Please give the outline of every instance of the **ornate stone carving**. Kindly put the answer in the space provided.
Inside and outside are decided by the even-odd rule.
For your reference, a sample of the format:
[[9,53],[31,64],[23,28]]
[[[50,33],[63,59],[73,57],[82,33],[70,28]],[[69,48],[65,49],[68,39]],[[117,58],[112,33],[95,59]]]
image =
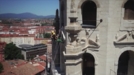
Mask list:
[[118,34],[116,34],[115,39],[116,41],[118,38]]
[[99,44],[91,39],[88,39],[88,48],[99,48],[101,46]]
[[72,0],[71,3],[70,18],[69,16],[70,22],[70,23],[68,26],[67,24],[65,28],[66,32],[70,33],[69,34],[68,36],[69,40],[69,44],[68,42],[66,48],[66,53],[67,53],[71,54],[69,53],[73,54],[79,52],[81,50],[80,46],[77,45],[79,44],[78,40],[79,42],[78,38],[78,34],[81,30],[82,28],[80,24],[79,25],[77,21],[76,21],[78,17],[77,18],[77,14],[76,11],[74,7],[75,3],[74,5],[74,0]]
[[77,35],[75,34],[71,34],[67,35],[69,36],[70,45],[74,45],[73,46],[77,45]]
[[[91,48],[99,48],[100,47],[99,42],[99,35],[97,34],[95,39],[93,40],[90,38],[89,38],[92,32],[90,29],[85,29],[86,36],[86,40],[85,41],[87,42],[86,45]],[[95,41],[94,42],[94,40],[95,40]]]
[[[67,45],[71,45],[76,46],[78,43],[77,37],[79,32],[80,32],[82,28],[80,24],[78,24],[76,20],[77,20],[78,17],[77,16],[76,10],[74,9],[75,3],[74,5],[74,0],[71,0],[71,4],[70,17],[69,16],[70,20],[70,24],[65,27],[65,30],[70,34],[68,36],[70,40],[70,44]],[[73,12],[72,13],[72,11],[73,11]]]
[[82,47],[83,48],[99,48],[100,47],[99,42],[99,36],[97,34],[95,41],[89,38],[90,39],[88,39],[84,37],[78,39],[78,45]]
[[99,35],[97,33],[96,38],[96,43],[99,43]]
[[118,34],[116,34],[114,43],[117,44],[126,44],[127,45],[134,44],[134,36],[133,31],[127,31],[127,33],[119,37],[118,38]]
[[74,0],[71,0],[71,9],[74,9],[75,7],[75,5]]
[[85,29],[86,36],[88,37],[90,33],[91,30],[89,29]]

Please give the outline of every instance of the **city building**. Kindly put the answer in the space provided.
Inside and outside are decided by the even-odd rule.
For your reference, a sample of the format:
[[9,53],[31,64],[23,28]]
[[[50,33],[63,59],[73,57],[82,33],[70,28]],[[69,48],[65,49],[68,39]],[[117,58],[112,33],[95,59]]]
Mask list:
[[21,44],[29,44],[34,45],[35,43],[34,37],[32,36],[26,36],[28,37],[22,36],[12,36],[14,37],[6,36],[1,36],[0,41],[8,43],[14,42],[12,43],[16,44],[16,46],[20,45]]
[[0,62],[4,61],[4,49],[6,45],[6,43],[4,42],[0,42]]
[[38,55],[40,56],[46,54],[47,50],[47,45],[43,44],[39,44],[31,45],[23,44],[18,46],[21,48],[21,52],[24,56],[24,59],[27,60],[32,59]]
[[60,8],[60,27],[64,26],[66,37],[66,43],[65,43],[61,45],[57,45],[53,41],[53,46],[60,46],[58,47],[53,47],[53,51],[58,50],[60,55],[55,58],[60,60],[55,62],[60,64],[59,65],[60,69],[65,75],[133,75],[134,73],[134,59],[133,61],[134,55],[134,37],[133,39],[134,33],[134,25],[133,27],[134,21],[134,0],[59,0]]
[[39,55],[35,55],[37,56],[34,58],[34,62],[35,61],[39,62],[38,61],[46,62],[46,55],[45,54],[40,56]]
[[27,26],[29,27],[23,26],[25,27],[21,26],[10,26],[10,27],[6,25],[0,24],[0,41],[2,42],[11,43],[12,42],[18,46],[18,45],[23,44],[31,44],[32,45],[42,43],[45,39],[44,40],[45,36],[44,38],[45,33],[46,33],[50,34],[51,30],[53,30],[54,27],[52,26]]

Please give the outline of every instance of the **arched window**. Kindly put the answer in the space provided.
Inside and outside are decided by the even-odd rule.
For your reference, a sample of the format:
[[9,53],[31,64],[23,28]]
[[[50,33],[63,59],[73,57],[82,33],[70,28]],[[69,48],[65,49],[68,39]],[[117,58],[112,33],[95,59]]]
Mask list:
[[[124,74],[124,75],[128,75],[129,69],[130,68],[129,65],[134,65],[129,63],[130,57],[130,53],[128,52],[134,53],[130,51],[125,51],[127,52],[122,53],[118,61],[118,64],[117,75],[121,75]],[[133,70],[133,69],[134,68],[130,69]]]
[[129,0],[125,3],[124,8],[125,8],[124,19],[129,20],[134,20],[134,1],[130,0]]
[[82,23],[83,21],[82,26],[85,27],[96,27],[96,18],[97,12],[97,8],[96,4],[92,1],[86,1],[82,4],[81,8],[82,12]]
[[88,53],[84,53],[82,59],[83,57],[83,62],[82,66],[83,74],[81,75],[95,75],[95,60],[93,56],[94,55],[92,55]]

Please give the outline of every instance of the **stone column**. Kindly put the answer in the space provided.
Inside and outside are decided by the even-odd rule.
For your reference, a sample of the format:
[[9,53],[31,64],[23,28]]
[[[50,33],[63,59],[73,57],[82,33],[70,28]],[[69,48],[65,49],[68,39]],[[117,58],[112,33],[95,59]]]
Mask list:
[[75,65],[76,64],[72,65],[68,65],[70,64],[67,65],[66,63],[66,75],[82,75],[82,70],[81,66],[82,68],[82,63],[77,64]]
[[66,69],[65,71],[66,75],[82,75],[82,66],[81,61],[82,63],[82,55],[81,57],[82,52],[80,51],[82,51],[81,46],[78,46],[77,44],[77,40],[76,42],[78,35],[78,34],[81,30],[82,29],[81,25],[79,25],[76,21],[78,17],[77,18],[77,14],[75,6],[74,0],[72,0],[71,3],[71,8],[70,15],[69,20],[70,18],[70,24],[65,27],[66,32],[67,32],[69,33],[70,41],[67,45],[66,48],[66,52],[63,52],[65,59],[65,69]]

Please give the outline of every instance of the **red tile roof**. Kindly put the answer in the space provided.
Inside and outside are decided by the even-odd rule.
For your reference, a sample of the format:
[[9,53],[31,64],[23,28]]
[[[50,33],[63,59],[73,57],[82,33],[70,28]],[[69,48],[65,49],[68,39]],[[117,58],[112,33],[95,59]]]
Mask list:
[[17,75],[33,75],[40,72],[41,70],[35,67],[31,64],[27,63],[27,64],[21,66],[13,69],[11,71]]
[[[3,73],[0,74],[1,75],[34,75],[43,71],[44,69],[45,71],[45,67],[40,64],[36,63],[36,65],[24,62],[23,60],[19,60],[18,65],[17,64],[15,68],[12,64],[11,66],[8,61],[2,62],[2,63],[4,67],[4,69]],[[13,60],[9,61],[12,62],[16,62]]]
[[[36,30],[35,33],[44,33],[44,32],[50,32],[54,28],[53,26],[33,26],[31,27],[31,26],[25,26],[23,25],[23,26],[22,25],[17,25],[17,24],[23,24],[23,23],[16,23],[13,21],[14,24],[16,24],[16,25],[11,25],[11,26],[5,25],[5,24],[0,24],[0,30],[5,33],[0,34],[0,37],[23,37],[23,36],[32,36],[35,37],[35,34],[32,34],[33,35],[29,34],[29,30],[34,29]],[[9,33],[12,30],[12,34],[11,33]],[[33,27],[35,27],[33,28]],[[36,40],[36,39],[35,39]]]
[[45,67],[46,67],[46,62],[38,62],[39,64]]
[[42,55],[43,56],[39,56],[40,59],[46,61],[46,56]]
[[44,67],[46,66],[43,66],[39,64],[40,65],[35,66],[40,70],[40,72],[46,69]]

